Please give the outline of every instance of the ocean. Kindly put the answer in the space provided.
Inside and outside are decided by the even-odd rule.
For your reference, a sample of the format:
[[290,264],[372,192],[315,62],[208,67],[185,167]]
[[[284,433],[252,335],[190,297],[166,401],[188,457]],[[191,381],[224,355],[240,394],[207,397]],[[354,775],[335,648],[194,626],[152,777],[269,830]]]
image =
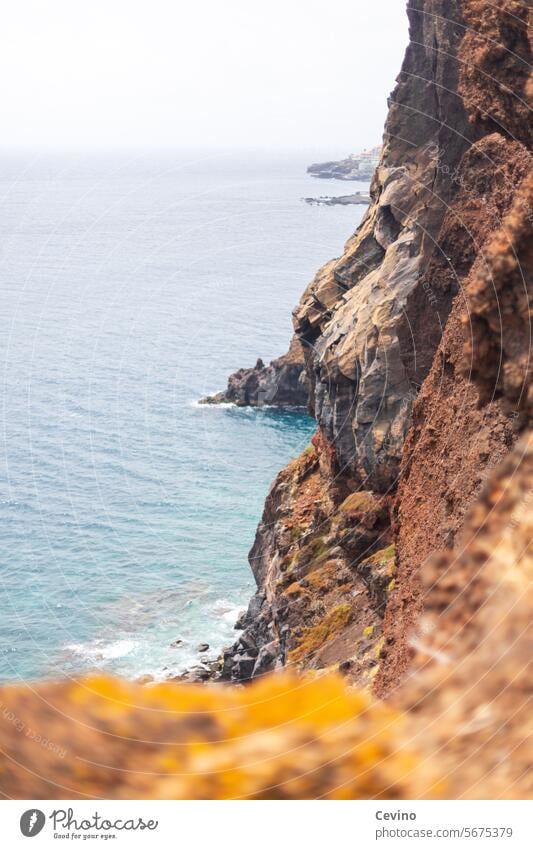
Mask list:
[[320,264],[337,254],[362,217],[364,207],[321,207],[301,203],[302,196],[348,193],[368,186],[319,181],[305,174],[308,156],[252,153],[116,153],[110,154],[1,154],[0,164],[2,272],[0,292],[2,393],[0,472],[0,679],[6,681],[68,675],[104,670],[130,677],[175,675],[198,660],[198,643],[209,643],[207,658],[234,639],[233,623],[255,588],[247,559],[268,488],[279,469],[308,444],[315,424],[304,412],[199,406],[198,398],[223,388],[231,371],[283,354],[291,336],[290,312]]

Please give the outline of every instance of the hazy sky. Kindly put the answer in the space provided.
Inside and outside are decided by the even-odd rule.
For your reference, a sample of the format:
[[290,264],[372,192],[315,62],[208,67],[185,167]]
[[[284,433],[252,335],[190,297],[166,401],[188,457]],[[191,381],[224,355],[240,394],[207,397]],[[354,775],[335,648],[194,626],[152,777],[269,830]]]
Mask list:
[[337,155],[380,141],[386,109],[386,99],[393,86],[407,42],[407,24],[403,0],[153,0],[17,0],[4,6],[2,22],[3,46],[0,55],[2,131],[0,145],[6,147],[97,148],[120,147],[237,147],[316,148]]

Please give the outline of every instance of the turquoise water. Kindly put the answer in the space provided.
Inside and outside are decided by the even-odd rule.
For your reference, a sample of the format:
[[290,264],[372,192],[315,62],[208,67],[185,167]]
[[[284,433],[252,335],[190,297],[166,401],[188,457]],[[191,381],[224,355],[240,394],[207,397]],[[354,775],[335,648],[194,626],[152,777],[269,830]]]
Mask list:
[[361,208],[307,206],[299,198],[315,193],[346,193],[346,185],[319,182],[305,175],[306,156],[183,155],[1,156],[0,165],[2,260],[0,363],[2,367],[2,447],[0,453],[0,678],[9,680],[104,669],[130,676],[150,674],[160,678],[183,669],[197,658],[196,644],[209,641],[211,657],[234,636],[233,622],[254,589],[247,558],[269,484],[283,464],[307,445],[314,423],[301,412],[200,407],[197,398],[223,387],[231,370],[282,354],[290,336],[290,310],[319,264],[336,254],[361,217]]

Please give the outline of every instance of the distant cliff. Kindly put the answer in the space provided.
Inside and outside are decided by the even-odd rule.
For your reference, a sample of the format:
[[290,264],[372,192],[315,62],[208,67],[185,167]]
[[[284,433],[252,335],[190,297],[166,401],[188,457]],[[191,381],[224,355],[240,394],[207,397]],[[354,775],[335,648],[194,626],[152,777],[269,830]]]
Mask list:
[[335,179],[347,181],[356,180],[370,180],[379,161],[381,151],[381,147],[376,147],[369,150],[365,150],[358,154],[353,154],[342,160],[317,163],[308,166],[307,172],[315,177],[325,179]]

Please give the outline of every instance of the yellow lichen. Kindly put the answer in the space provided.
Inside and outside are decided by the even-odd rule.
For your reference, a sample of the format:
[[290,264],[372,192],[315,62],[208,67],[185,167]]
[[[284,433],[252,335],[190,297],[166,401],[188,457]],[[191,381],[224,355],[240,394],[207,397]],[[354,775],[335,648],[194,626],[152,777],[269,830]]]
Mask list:
[[379,503],[372,492],[364,491],[352,493],[342,503],[338,509],[341,513],[356,512],[368,512],[380,509]]
[[335,561],[327,561],[326,563],[310,571],[306,576],[306,581],[310,589],[314,592],[318,592],[323,589],[327,589],[335,578],[338,572],[338,563]]
[[353,614],[352,607],[346,603],[342,603],[331,609],[320,622],[303,630],[298,646],[289,653],[289,662],[298,663],[311,655],[320,648],[329,640],[341,632],[350,622]]
[[363,561],[374,567],[386,567],[388,576],[393,574],[395,565],[395,558],[396,548],[394,544],[392,544],[387,547],[378,551]]
[[296,598],[304,592],[304,588],[302,586],[299,582],[292,582],[284,591],[285,595],[287,595]]
[[367,693],[347,688],[340,676],[321,673],[317,678],[294,677],[286,673],[267,677],[246,688],[207,687],[167,683],[148,688],[107,678],[87,679],[70,684],[6,687],[0,693],[3,704],[32,729],[46,723],[56,745],[65,747],[65,759],[15,731],[11,722],[0,722],[0,790],[14,798],[46,798],[86,796],[116,798],[200,799],[304,799],[320,797],[333,799],[416,798],[430,786],[436,795],[435,775],[409,742],[404,720],[397,711],[372,699]]

